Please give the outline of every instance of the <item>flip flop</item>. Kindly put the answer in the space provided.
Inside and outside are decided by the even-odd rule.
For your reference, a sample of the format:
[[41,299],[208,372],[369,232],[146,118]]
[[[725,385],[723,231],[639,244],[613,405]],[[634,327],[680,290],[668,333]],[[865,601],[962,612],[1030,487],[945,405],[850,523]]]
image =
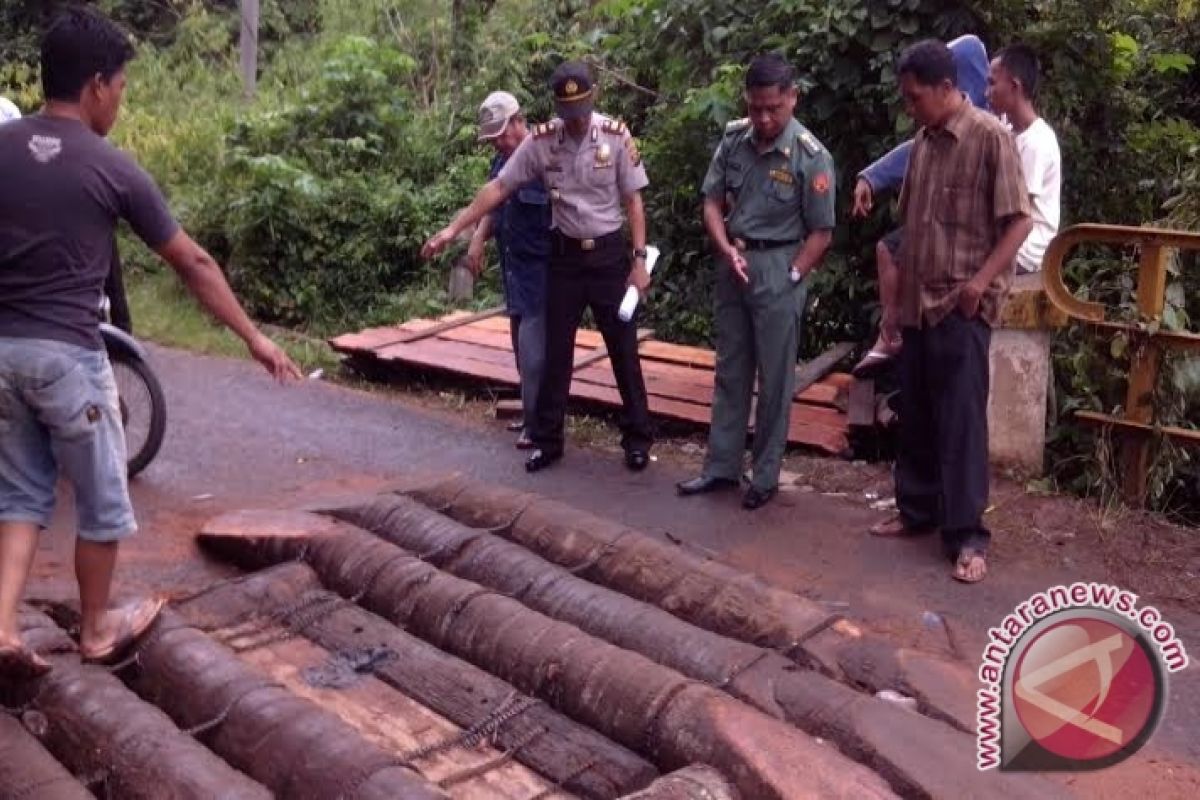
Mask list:
[[33,651],[24,646],[11,646],[0,647],[0,679],[17,682],[29,681],[43,676],[51,671],[52,665]]
[[506,429],[511,432],[518,432],[524,430],[525,426],[524,420],[519,420],[508,423],[506,426]]
[[908,528],[902,521],[898,513],[870,527],[867,532],[872,536],[880,538],[907,538],[921,536],[931,533],[936,529],[920,528],[916,529]]
[[98,651],[85,651],[81,648],[81,659],[83,663],[109,665],[122,659],[156,622],[167,602],[166,598],[153,598],[129,604],[118,609],[121,616],[116,635],[108,646]]
[[[986,553],[976,550],[963,549],[958,556],[955,567],[951,574],[954,579],[963,583],[974,584],[982,581],[987,575],[987,564]],[[967,576],[965,571],[976,558],[983,562],[983,573],[974,578]]]

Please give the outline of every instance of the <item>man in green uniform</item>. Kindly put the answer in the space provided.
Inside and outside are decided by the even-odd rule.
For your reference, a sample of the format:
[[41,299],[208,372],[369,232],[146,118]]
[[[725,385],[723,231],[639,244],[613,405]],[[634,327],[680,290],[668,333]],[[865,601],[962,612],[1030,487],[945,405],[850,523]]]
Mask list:
[[787,439],[807,275],[820,264],[830,244],[835,220],[835,177],[832,156],[793,115],[797,100],[794,69],[777,53],[755,57],[745,74],[745,96],[749,117],[729,123],[703,183],[705,227],[719,256],[715,306],[717,341],[717,364],[708,452],[702,476],[677,484],[680,495],[692,495],[739,486],[747,426],[757,375],[758,397],[752,453],[753,479],[743,498],[743,506],[753,511],[774,497]]

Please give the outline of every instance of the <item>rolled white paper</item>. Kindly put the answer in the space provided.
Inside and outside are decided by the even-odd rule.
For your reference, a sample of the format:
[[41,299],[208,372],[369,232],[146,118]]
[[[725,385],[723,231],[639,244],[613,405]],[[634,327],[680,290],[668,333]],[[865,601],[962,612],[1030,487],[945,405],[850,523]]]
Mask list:
[[[640,299],[639,291],[633,286],[629,286],[619,307],[618,316],[622,322],[628,322],[632,319]],[[657,247],[651,245],[647,247],[646,268],[647,274],[652,274],[655,264],[661,254]]]

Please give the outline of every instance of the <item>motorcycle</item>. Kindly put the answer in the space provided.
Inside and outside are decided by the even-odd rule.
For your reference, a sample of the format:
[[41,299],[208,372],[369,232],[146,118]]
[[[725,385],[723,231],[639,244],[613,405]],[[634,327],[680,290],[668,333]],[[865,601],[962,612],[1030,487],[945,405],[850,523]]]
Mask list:
[[161,385],[149,364],[148,354],[144,346],[128,333],[107,321],[109,313],[108,297],[102,299],[100,333],[117,382],[120,413],[126,439],[128,476],[132,478],[145,469],[159,452],[165,435],[167,414],[165,397]]

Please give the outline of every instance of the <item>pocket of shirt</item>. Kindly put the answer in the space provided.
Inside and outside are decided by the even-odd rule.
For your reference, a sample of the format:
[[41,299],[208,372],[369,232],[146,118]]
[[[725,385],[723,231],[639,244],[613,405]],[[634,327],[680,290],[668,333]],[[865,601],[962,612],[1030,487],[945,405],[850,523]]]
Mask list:
[[796,183],[787,183],[771,178],[770,183],[769,196],[778,201],[784,203],[794,203],[797,198]]
[[544,206],[549,202],[549,197],[548,193],[545,189],[539,188],[526,187],[518,190],[517,194],[517,198],[520,203],[529,205]]
[[938,222],[949,225],[958,225],[967,221],[968,211],[966,207],[969,200],[968,192],[971,191],[966,187],[943,187],[940,196],[935,199],[935,217]]

